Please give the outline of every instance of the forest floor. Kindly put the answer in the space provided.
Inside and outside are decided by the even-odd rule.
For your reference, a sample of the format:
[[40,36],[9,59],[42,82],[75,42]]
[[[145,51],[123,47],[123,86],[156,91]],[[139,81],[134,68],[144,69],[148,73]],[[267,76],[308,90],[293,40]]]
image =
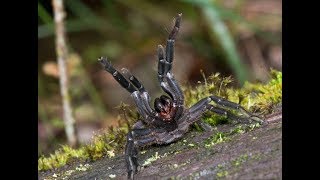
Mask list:
[[[232,134],[226,138],[220,137],[222,141],[213,145],[208,146],[208,143],[215,133],[226,133],[232,131],[236,125],[228,124],[220,125],[212,132],[204,132],[192,131],[186,134],[184,139],[166,146],[154,146],[142,150],[138,158],[139,162],[142,166],[134,179],[282,179],[282,111],[280,107],[272,114],[266,116],[265,120],[269,122],[268,124],[245,132]],[[90,179],[126,179],[127,175],[125,163],[123,154],[112,158],[105,158],[92,162],[81,162],[75,161],[70,164],[58,169],[41,172],[39,172],[39,179],[77,179],[81,180]]]

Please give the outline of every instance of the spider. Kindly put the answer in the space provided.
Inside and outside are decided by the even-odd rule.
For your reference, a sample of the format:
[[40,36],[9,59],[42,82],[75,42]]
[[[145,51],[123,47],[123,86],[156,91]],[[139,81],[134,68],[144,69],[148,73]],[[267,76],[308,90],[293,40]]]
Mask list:
[[[201,100],[188,109],[184,105],[184,96],[182,91],[172,72],[172,67],[174,56],[174,49],[175,39],[178,33],[180,26],[182,14],[180,12],[175,19],[175,24],[168,37],[166,47],[166,51],[160,44],[157,51],[158,59],[158,80],[162,89],[167,95],[162,95],[154,100],[154,109],[150,104],[151,100],[149,94],[140,81],[125,68],[121,68],[121,73],[113,67],[108,59],[103,57],[98,59],[106,71],[110,73],[118,83],[130,93],[137,107],[138,111],[142,118],[135,123],[127,135],[127,143],[125,149],[125,157],[128,175],[128,179],[133,179],[139,165],[137,159],[139,148],[155,144],[161,145],[171,143],[182,138],[184,134],[188,131],[190,126],[196,122],[206,131],[211,131],[211,127],[207,124],[203,122],[200,118],[206,111],[211,111],[220,115],[224,115],[233,120],[241,121],[242,120],[254,119],[253,117],[259,118],[251,114],[238,104],[217,96],[212,95]],[[226,108],[232,109],[240,112],[247,117],[238,116],[230,112]],[[209,104],[213,101],[216,105]]]

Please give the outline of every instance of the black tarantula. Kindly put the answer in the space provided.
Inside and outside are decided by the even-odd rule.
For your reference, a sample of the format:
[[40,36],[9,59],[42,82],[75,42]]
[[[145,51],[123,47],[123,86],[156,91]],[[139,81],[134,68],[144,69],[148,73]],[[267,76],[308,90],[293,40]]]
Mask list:
[[[111,74],[118,83],[130,93],[137,107],[142,119],[135,123],[132,129],[127,136],[127,142],[125,150],[125,157],[128,174],[128,179],[133,179],[134,175],[137,171],[138,164],[137,157],[139,148],[154,144],[168,144],[178,140],[186,133],[191,125],[196,122],[205,130],[211,130],[211,127],[200,119],[204,112],[211,111],[220,115],[224,115],[231,119],[239,121],[244,120],[256,120],[253,118],[260,119],[256,116],[253,116],[238,104],[229,101],[220,97],[212,95],[201,100],[191,107],[187,109],[184,105],[184,96],[177,81],[175,79],[172,72],[172,65],[174,57],[174,47],[175,39],[180,27],[182,13],[181,13],[176,17],[174,26],[167,40],[166,51],[160,44],[158,47],[158,80],[162,89],[168,95],[163,95],[155,99],[154,104],[154,110],[150,104],[150,96],[138,79],[130,73],[127,69],[123,68],[121,73],[115,69],[107,59],[103,57],[99,58],[100,63],[103,65],[105,70]],[[239,117],[226,110],[225,108],[235,109],[247,117]],[[217,105],[215,106],[209,103],[213,101]]]

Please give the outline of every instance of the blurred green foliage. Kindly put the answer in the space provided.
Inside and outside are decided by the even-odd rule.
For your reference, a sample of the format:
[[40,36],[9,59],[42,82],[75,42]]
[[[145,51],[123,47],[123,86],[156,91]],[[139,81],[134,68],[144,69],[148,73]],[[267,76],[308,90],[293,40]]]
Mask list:
[[210,35],[212,35],[210,37],[214,39],[217,38],[217,39],[221,45],[226,55],[226,59],[231,68],[235,71],[236,76],[239,80],[242,85],[246,79],[247,80],[248,79],[247,70],[243,63],[241,61],[240,57],[237,52],[236,50],[234,41],[228,29],[222,20],[221,15],[222,17],[221,11],[217,10],[220,8],[221,10],[221,7],[216,6],[214,2],[213,1],[205,0],[184,0],[187,2],[196,5],[200,7],[201,11],[208,22],[208,25],[211,31]]
[[[240,48],[243,36],[251,36],[260,40],[259,46],[268,48],[268,46],[281,46],[281,22],[281,15],[263,11],[254,19],[247,7],[263,7],[262,3],[277,6],[273,0],[258,1],[250,0],[188,0],[172,1],[168,0],[158,1],[137,0],[133,1],[121,0],[98,0],[94,1],[82,0],[64,0],[67,16],[65,24],[69,42],[69,47],[73,56],[69,59],[77,59],[72,67],[70,85],[74,108],[77,113],[81,108],[88,111],[87,106],[83,108],[82,104],[89,104],[93,110],[92,122],[101,122],[113,109],[109,103],[109,99],[104,92],[109,88],[103,89],[97,85],[100,81],[98,72],[101,70],[96,59],[101,56],[107,56],[114,62],[125,60],[132,66],[136,65],[138,61],[146,62],[145,57],[156,54],[156,44],[164,43],[170,28],[177,13],[183,13],[182,27],[177,45],[183,44],[182,48],[188,48],[184,53],[196,61],[205,65],[201,66],[197,64],[193,65],[197,74],[201,67],[213,67],[224,76],[234,75],[234,81],[249,88],[244,82],[248,80],[256,80],[252,68]],[[50,61],[55,61],[54,38],[54,26],[51,1],[38,0],[38,33],[39,49],[38,58],[39,70],[38,74],[39,122],[44,124],[43,128],[46,133],[47,139],[40,142],[39,148],[40,153],[44,151],[42,142],[49,146],[56,145],[57,137],[64,139],[64,135],[57,135],[63,127],[57,122],[62,119],[59,96],[59,84],[57,78],[44,73],[43,67]],[[194,73],[191,69],[184,82],[190,82]],[[226,86],[231,78],[225,78],[217,86]],[[267,94],[271,93],[274,89],[259,89]],[[218,95],[225,96],[228,92],[218,91]],[[241,95],[246,95],[246,92],[235,91]],[[249,99],[244,98],[244,103]],[[266,54],[264,48],[262,53]],[[75,61],[70,60],[71,64]],[[190,87],[191,91],[195,89]]]
[[[77,1],[65,1],[66,6],[69,11],[68,18],[66,24],[68,33],[91,30],[97,31],[104,36],[109,34],[115,37],[122,37],[116,34],[121,34],[131,27],[132,20],[134,24],[143,22],[146,25],[144,21],[153,21],[153,24],[160,24],[164,25],[167,19],[171,19],[179,12],[183,12],[183,18],[191,20],[195,23],[205,20],[207,30],[211,39],[219,44],[221,49],[224,53],[226,62],[234,72],[236,77],[241,84],[248,79],[248,69],[241,59],[237,51],[234,39],[226,23],[241,23],[252,31],[260,33],[262,31],[257,25],[242,18],[239,12],[233,11],[223,6],[221,1],[199,0],[165,1],[157,2],[141,0],[133,1],[118,0],[120,1],[106,0],[101,0],[91,4],[89,2]],[[44,38],[54,35],[54,29],[52,19],[48,12],[42,7],[41,3],[38,3],[38,15],[42,22],[38,28],[38,38]],[[95,60],[100,51],[95,54],[90,53],[90,57]],[[107,44],[112,48],[120,45],[115,44]],[[144,19],[134,19],[135,15]],[[126,16],[129,14],[133,14],[132,18]],[[237,3],[243,3],[241,0]],[[199,41],[195,37],[195,41]]]

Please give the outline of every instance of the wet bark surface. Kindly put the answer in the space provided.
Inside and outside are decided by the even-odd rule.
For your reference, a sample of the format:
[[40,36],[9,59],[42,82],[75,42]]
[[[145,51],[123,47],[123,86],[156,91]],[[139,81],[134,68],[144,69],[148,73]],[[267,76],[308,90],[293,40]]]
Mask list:
[[[265,118],[270,123],[247,132],[231,135],[226,141],[207,147],[208,138],[212,137],[216,132],[230,132],[236,125],[227,124],[218,126],[213,132],[200,132],[194,131],[187,133],[184,139],[172,144],[165,146],[157,146],[146,148],[138,158],[140,164],[145,164],[136,175],[134,179],[233,179],[282,179],[282,112],[281,109]],[[124,154],[113,158],[103,158],[94,162],[81,162],[82,166],[76,161],[67,166],[54,170],[43,172],[39,172],[39,179],[77,179],[81,180],[90,179],[126,179],[127,173],[124,158]],[[156,160],[150,163],[145,163],[153,156]]]

